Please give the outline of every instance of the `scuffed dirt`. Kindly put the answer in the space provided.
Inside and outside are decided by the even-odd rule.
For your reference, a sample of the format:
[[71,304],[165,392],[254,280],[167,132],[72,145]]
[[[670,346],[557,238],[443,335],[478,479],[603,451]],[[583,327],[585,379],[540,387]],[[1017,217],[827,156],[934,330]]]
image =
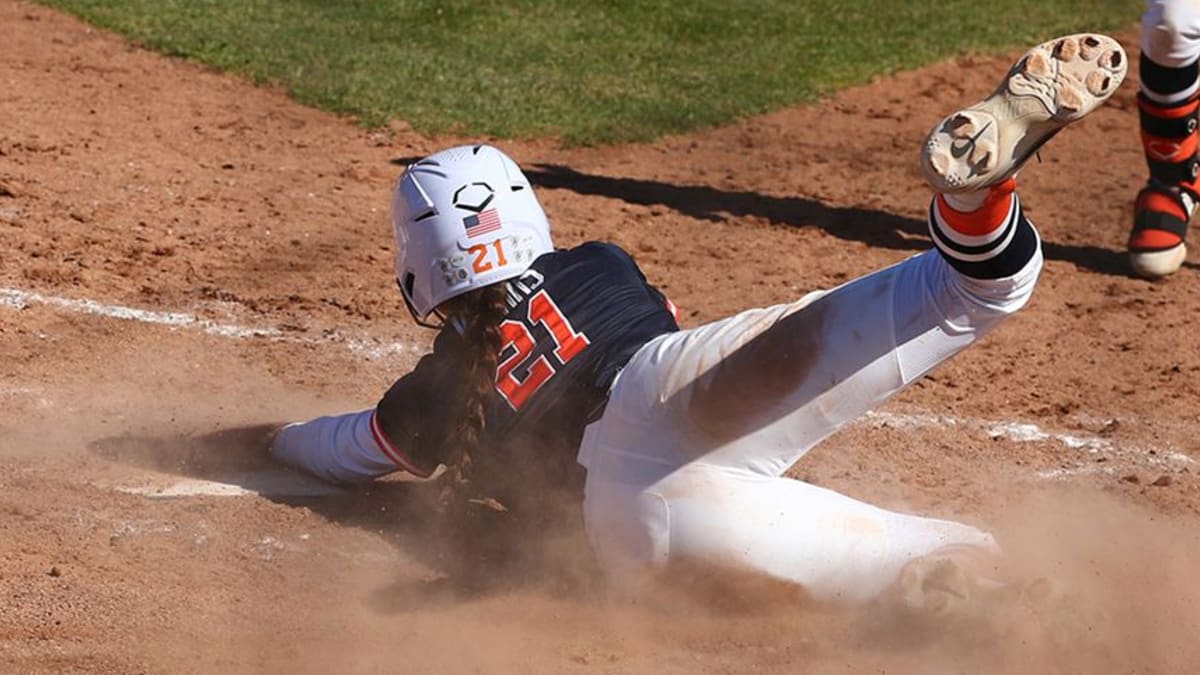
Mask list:
[[[457,574],[427,487],[382,482],[365,491],[315,499],[236,497],[155,498],[114,490],[119,486],[209,478],[262,465],[253,434],[212,445],[212,433],[369,405],[427,346],[430,335],[412,326],[391,281],[388,193],[399,162],[465,139],[424,137],[401,129],[372,131],[195,65],[154,55],[50,10],[11,0],[0,2],[0,351],[0,670],[15,672],[361,672],[498,673],[887,672],[891,673],[1188,672],[1196,661],[1200,601],[1192,577],[1200,547],[1200,492],[1192,462],[1200,453],[1200,275],[1194,262],[1165,283],[1127,277],[1122,257],[1131,201],[1143,175],[1132,81],[1102,111],[1060,136],[1022,176],[1023,202],[1046,240],[1047,272],[1029,309],[869,419],[829,440],[796,466],[796,475],[883,505],[960,518],[994,527],[1019,564],[1057,582],[1053,597],[953,627],[915,628],[874,615],[817,611],[800,603],[698,603],[673,594],[619,597],[597,581],[577,538],[551,541],[552,568],[482,557]],[[931,120],[990,90],[1009,59],[966,57],[845,92],[828,101],[650,145],[564,150],[549,141],[502,144],[529,170],[563,245],[608,238],[627,248],[682,309],[688,326],[837,284],[925,249],[925,195],[915,151]],[[28,293],[195,316],[178,328],[94,315],[97,307],[49,305]],[[258,336],[232,337],[219,326],[258,329]]]

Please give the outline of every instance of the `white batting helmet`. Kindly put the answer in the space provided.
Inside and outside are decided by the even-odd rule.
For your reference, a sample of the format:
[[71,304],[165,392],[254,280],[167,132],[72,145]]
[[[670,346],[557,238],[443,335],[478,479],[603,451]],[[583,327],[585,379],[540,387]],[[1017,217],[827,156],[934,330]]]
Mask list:
[[418,321],[423,322],[435,308],[452,298],[477,288],[520,276],[539,255],[553,250],[548,220],[527,179],[515,162],[500,150],[488,145],[468,145],[442,150],[409,166],[399,179],[393,194],[392,217],[396,245],[395,273],[403,295]]

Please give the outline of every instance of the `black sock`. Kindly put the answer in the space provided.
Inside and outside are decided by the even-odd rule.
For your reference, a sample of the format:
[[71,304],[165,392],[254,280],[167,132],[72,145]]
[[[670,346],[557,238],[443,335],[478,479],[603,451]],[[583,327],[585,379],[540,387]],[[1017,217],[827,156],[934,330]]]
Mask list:
[[1143,54],[1140,58],[1139,69],[1143,88],[1159,96],[1168,97],[1187,90],[1195,85],[1200,74],[1200,62],[1196,62],[1177,68],[1166,67],[1155,62]]

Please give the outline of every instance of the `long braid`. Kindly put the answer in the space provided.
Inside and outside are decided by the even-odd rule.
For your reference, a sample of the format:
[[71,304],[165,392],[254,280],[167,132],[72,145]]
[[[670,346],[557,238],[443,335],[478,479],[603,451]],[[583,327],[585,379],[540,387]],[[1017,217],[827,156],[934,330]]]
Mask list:
[[458,457],[457,468],[461,479],[470,465],[472,453],[476,451],[484,428],[486,403],[494,387],[499,355],[503,344],[500,325],[508,311],[504,284],[494,284],[463,296],[454,306],[454,315],[461,316],[466,323],[464,331],[464,371],[459,394],[463,411],[449,439],[454,456]]

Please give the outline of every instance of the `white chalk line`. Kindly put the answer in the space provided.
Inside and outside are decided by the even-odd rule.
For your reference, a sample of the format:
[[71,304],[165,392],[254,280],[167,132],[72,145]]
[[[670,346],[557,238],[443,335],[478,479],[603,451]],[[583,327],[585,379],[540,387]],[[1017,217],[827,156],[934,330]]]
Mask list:
[[1038,470],[1036,475],[1041,479],[1056,480],[1082,475],[1115,474],[1119,469],[1109,462],[1124,462],[1169,473],[1177,473],[1194,466],[1198,463],[1187,455],[1173,450],[1148,446],[1116,443],[1109,439],[1097,435],[1048,431],[1033,423],[966,418],[921,413],[911,414],[871,411],[864,416],[864,422],[872,426],[902,429],[929,428],[955,428],[1013,442],[1043,442],[1054,443],[1078,452],[1072,459],[1077,466]]
[[[1034,424],[1014,421],[962,418],[924,413],[899,413],[872,411],[866,414],[862,422],[876,427],[907,428],[958,428],[985,434],[989,437],[1017,442],[1050,442],[1085,453],[1074,467],[1038,470],[1038,478],[1052,480],[1099,473],[1113,474],[1117,469],[1095,460],[1100,458],[1122,460],[1166,471],[1179,472],[1194,465],[1196,461],[1182,453],[1150,447],[1119,445],[1099,436],[1047,431]],[[20,309],[37,304],[81,314],[196,330],[215,336],[237,339],[263,339],[271,341],[310,344],[341,344],[353,352],[375,359],[420,353],[418,346],[401,342],[386,343],[345,335],[337,331],[329,331],[318,337],[307,335],[290,335],[272,327],[252,327],[203,319],[192,313],[160,311],[43,294],[16,288],[0,288],[0,306]],[[128,485],[122,491],[153,497],[218,496],[259,495],[263,493],[247,486],[256,480],[251,476],[242,476],[242,480],[227,482],[190,479],[166,486],[141,487]],[[297,487],[298,493],[274,492],[275,496],[320,496],[308,494],[307,489]],[[3,394],[33,393],[29,388],[12,387]],[[1092,461],[1085,464],[1078,462],[1086,457]]]
[[199,318],[194,314],[183,312],[167,312],[141,309],[118,305],[103,304],[89,299],[75,299],[45,295],[34,292],[11,288],[0,288],[0,306],[21,309],[37,304],[50,306],[76,313],[176,327],[197,328],[208,334],[234,338],[268,337],[273,338],[283,338],[281,332],[273,328],[255,328],[219,323]]
[[190,478],[181,480],[176,477],[164,477],[158,480],[147,480],[138,484],[125,484],[116,486],[115,491],[157,499],[167,499],[202,496],[231,497],[243,496],[282,497],[326,497],[346,494],[346,490],[323,481],[284,469],[232,473],[211,479]]
[[304,344],[341,344],[351,351],[373,359],[381,359],[396,355],[419,353],[420,347],[402,342],[387,343],[363,338],[347,336],[338,331],[328,331],[319,336],[289,334],[273,327],[255,327],[214,321],[202,318],[190,312],[160,311],[103,303],[88,299],[80,299],[49,295],[16,288],[0,288],[0,306],[19,310],[34,305],[42,305],[80,314],[179,328],[197,330],[210,335],[238,339],[263,339],[268,341]]
[[[180,479],[176,476],[162,475],[149,476],[137,484],[128,483],[117,485],[114,489],[119,492],[156,499],[168,499],[204,496],[226,497],[257,496],[268,498],[312,498],[344,495],[349,494],[350,490],[292,470],[281,468],[263,470],[232,472],[206,479],[194,478]],[[445,466],[440,466],[427,478],[409,477],[405,475],[389,477],[387,482],[424,483],[434,481],[445,472]]]
[[[324,556],[335,556],[355,563],[412,564],[414,560],[395,550],[365,550],[358,548],[347,550],[337,547],[320,546],[316,537],[306,532],[288,535],[261,534],[249,536],[213,529],[203,522],[189,527],[181,527],[178,523],[145,519],[109,521],[109,543],[115,545],[125,540],[137,538],[164,537],[186,541],[195,547],[204,547],[217,538],[235,541],[238,548],[268,561],[279,555],[319,553]],[[92,522],[85,526],[95,529],[102,525],[98,522]]]

